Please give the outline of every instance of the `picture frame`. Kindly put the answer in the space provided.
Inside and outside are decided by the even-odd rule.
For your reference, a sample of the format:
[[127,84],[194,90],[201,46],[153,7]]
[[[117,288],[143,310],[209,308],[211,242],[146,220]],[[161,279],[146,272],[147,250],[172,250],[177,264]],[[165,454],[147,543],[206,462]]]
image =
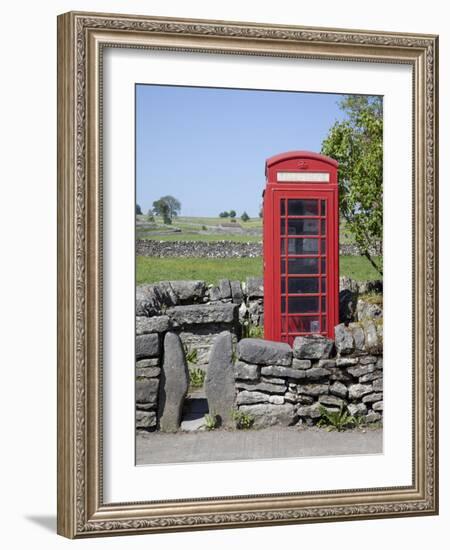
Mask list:
[[[58,16],[58,526],[58,533],[68,538],[303,523],[438,514],[438,262],[438,37],[431,35],[300,27],[296,26],[73,12]],[[412,484],[397,486],[349,488],[296,492],[289,491],[239,495],[154,499],[105,502],[103,430],[104,421],[103,368],[104,279],[103,250],[104,236],[103,213],[103,54],[107,48],[150,51],[194,52],[204,57],[212,54],[245,56],[252,58],[326,60],[331,62],[372,63],[410,66],[412,70],[412,181],[411,185],[412,217],[412,347],[407,351],[412,359]]]

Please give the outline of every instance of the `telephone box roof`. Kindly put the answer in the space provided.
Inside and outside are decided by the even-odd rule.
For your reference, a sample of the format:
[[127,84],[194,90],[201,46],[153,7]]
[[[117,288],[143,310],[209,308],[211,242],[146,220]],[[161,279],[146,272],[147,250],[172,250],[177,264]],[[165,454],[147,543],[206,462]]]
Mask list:
[[312,159],[326,163],[331,165],[336,168],[338,167],[338,162],[330,157],[313,152],[309,151],[291,151],[283,153],[271,157],[266,160],[266,169],[271,166],[280,162],[296,158],[308,159]]

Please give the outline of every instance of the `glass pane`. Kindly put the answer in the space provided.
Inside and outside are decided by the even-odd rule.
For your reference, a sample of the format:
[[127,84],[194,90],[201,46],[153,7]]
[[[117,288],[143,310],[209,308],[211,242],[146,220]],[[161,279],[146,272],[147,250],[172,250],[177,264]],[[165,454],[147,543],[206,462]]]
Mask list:
[[285,253],[285,245],[286,239],[282,238],[281,241],[280,249],[281,251],[281,255],[284,255]]
[[322,277],[321,280],[322,282],[321,287],[321,291],[322,293],[326,293],[326,277]]
[[282,277],[281,280],[281,293],[284,294],[285,294],[286,288],[286,282],[285,277]]
[[325,216],[326,214],[326,202],[327,201],[323,200],[321,202],[321,216]]
[[285,218],[281,218],[280,221],[280,234],[283,235],[285,234],[285,227],[286,221],[285,223]]
[[325,239],[321,239],[321,254],[325,254],[326,252],[326,241]]
[[286,265],[286,261],[283,257],[281,260],[280,266],[281,270],[281,274],[285,274]]
[[319,301],[318,297],[313,297],[304,296],[300,297],[288,297],[288,309],[289,313],[300,313],[319,312]]
[[318,235],[319,229],[319,219],[288,219],[288,235]]
[[322,297],[321,299],[322,305],[322,312],[326,312],[326,297]]
[[318,239],[314,238],[296,238],[292,239],[288,239],[288,251],[290,255],[311,254],[318,254]]
[[[317,274],[319,265],[317,258],[299,258],[295,259],[288,259],[288,270],[289,274]],[[282,273],[284,273],[283,266],[282,268]]]
[[288,216],[299,216],[314,215],[318,215],[318,201],[314,199],[288,199]]
[[327,320],[325,316],[322,316],[322,329],[320,329],[324,332],[328,331],[327,330]]
[[299,317],[286,317],[282,319],[282,331],[292,333],[302,332],[313,333],[320,332],[320,321],[318,316],[303,316]]
[[302,294],[319,293],[319,279],[315,277],[314,278],[306,277],[300,278],[288,278],[288,292],[291,294]]
[[326,233],[326,220],[321,220],[321,235],[325,235]]
[[327,259],[323,258],[321,260],[321,273],[326,273],[326,260]]
[[285,215],[285,199],[281,199],[280,202],[280,215],[283,216]]
[[285,313],[286,309],[286,299],[285,297],[281,297],[281,313]]

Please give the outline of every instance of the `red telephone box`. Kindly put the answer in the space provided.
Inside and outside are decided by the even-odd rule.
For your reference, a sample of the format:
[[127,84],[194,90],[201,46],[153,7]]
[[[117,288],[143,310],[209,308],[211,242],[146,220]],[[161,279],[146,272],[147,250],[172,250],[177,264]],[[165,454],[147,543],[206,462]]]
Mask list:
[[338,236],[339,224],[337,171],[338,163],[329,157],[306,151],[294,151],[273,156],[266,161],[266,186],[264,194],[263,220],[264,256],[264,335],[266,339],[286,342],[292,345],[295,336],[315,334],[334,336],[334,326],[338,324],[339,261]]

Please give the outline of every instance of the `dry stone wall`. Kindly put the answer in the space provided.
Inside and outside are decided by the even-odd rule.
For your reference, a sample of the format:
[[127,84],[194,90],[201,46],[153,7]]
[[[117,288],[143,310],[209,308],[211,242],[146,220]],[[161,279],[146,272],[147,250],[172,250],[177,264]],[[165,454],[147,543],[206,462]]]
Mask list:
[[208,285],[203,281],[166,281],[138,286],[136,292],[136,335],[155,333],[162,334],[170,330],[178,334],[188,354],[195,350],[196,361],[200,368],[206,368],[212,347],[218,334],[225,330],[232,332],[234,344],[242,335],[248,325],[263,326],[263,286],[262,279],[249,277],[244,283],[224,279],[219,281],[218,285]]
[[[247,257],[262,257],[262,242],[239,242],[228,240],[206,241],[165,241],[153,239],[149,240],[138,239],[136,242],[136,254],[141,256],[164,257],[187,257],[220,258]],[[342,255],[359,256],[360,252],[355,244],[341,244],[339,252]],[[379,255],[380,251],[375,247],[371,252]]]
[[336,327],[336,341],[320,336],[297,337],[292,348],[287,345],[264,340],[246,339],[240,341],[237,348],[238,361],[235,366],[236,390],[236,405],[239,410],[253,418],[255,427],[265,427],[273,425],[315,424],[322,416],[322,407],[331,412],[345,407],[351,415],[360,417],[366,423],[382,421],[383,399],[383,380],[382,335],[377,325],[372,320],[365,323],[356,323],[346,326],[342,324]]
[[[362,300],[361,293],[380,291],[380,282],[358,284],[348,279],[341,278],[341,296],[351,294],[351,300],[347,302],[347,322],[336,326],[334,340],[318,336],[296,338],[292,348],[286,344],[247,337],[248,327],[263,326],[263,287],[261,278],[248,278],[245,283],[224,279],[214,286],[201,281],[168,281],[138,286],[136,293],[136,428],[146,430],[163,429],[170,431],[178,430],[188,382],[187,359],[206,374],[205,390],[212,409],[219,414],[223,426],[231,426],[231,401],[235,411],[251,417],[255,428],[274,425],[315,424],[321,416],[322,407],[334,412],[344,405],[352,415],[359,416],[367,423],[382,421],[383,399],[382,306]],[[356,322],[348,322],[356,317],[361,319]],[[219,387],[225,388],[222,396]]]

